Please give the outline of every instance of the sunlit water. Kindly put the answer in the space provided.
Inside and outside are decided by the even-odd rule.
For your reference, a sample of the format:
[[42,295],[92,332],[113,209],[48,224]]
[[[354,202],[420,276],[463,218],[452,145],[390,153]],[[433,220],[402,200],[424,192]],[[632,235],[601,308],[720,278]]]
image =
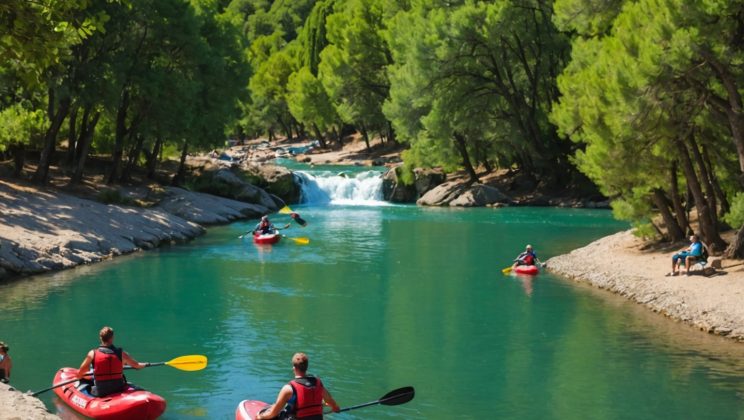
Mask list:
[[[296,206],[308,224],[285,231],[288,236],[310,238],[309,246],[286,240],[273,247],[260,247],[237,237],[255,224],[253,220],[210,229],[207,235],[190,243],[120,258],[108,262],[0,286],[0,339],[9,342],[14,362],[13,385],[22,391],[46,388],[60,366],[78,366],[86,352],[97,343],[97,332],[104,323],[117,329],[116,342],[141,361],[166,361],[185,354],[207,354],[210,365],[203,371],[185,372],[166,366],[128,372],[128,379],[167,398],[166,419],[230,419],[240,399],[273,400],[279,388],[291,378],[290,357],[298,350],[310,354],[310,371],[320,376],[343,407],[375,400],[394,388],[414,385],[417,397],[406,405],[368,407],[333,417],[365,419],[521,418],[532,419],[744,418],[744,347],[673,322],[614,295],[543,273],[534,279],[503,276],[500,272],[529,241],[543,260],[624,228],[605,211],[535,208],[451,209],[388,206]],[[50,392],[43,395],[47,406],[69,412]],[[288,217],[275,215],[276,223]]]

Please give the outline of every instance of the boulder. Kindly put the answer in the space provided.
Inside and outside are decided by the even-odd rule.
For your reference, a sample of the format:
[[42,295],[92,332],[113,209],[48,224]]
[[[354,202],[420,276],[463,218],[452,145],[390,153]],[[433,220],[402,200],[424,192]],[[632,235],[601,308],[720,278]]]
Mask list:
[[509,204],[513,201],[507,196],[502,193],[497,188],[486,185],[478,184],[473,184],[455,199],[449,202],[449,206],[458,207],[481,207],[498,203],[503,204]]
[[295,181],[293,173],[289,170],[283,167],[274,165],[262,165],[249,167],[249,172],[257,181],[257,185],[264,189],[268,192],[277,196],[285,203],[295,203],[299,202],[300,196],[300,190],[299,186]]
[[469,187],[461,181],[449,181],[437,186],[429,191],[416,201],[417,205],[440,206],[446,206],[462,194]]
[[215,171],[204,171],[196,177],[193,183],[193,189],[197,191],[215,195],[257,205],[272,210],[276,210],[281,207],[270,194],[252,183],[245,180],[233,171],[238,169],[221,168]]
[[446,174],[439,169],[434,169],[416,168],[414,171],[415,182],[414,183],[418,197],[421,197],[429,191],[439,185],[440,185],[446,181]]
[[414,203],[418,197],[415,185],[407,185],[400,181],[398,173],[399,171],[398,167],[389,169],[384,175],[382,188],[384,200],[396,203]]

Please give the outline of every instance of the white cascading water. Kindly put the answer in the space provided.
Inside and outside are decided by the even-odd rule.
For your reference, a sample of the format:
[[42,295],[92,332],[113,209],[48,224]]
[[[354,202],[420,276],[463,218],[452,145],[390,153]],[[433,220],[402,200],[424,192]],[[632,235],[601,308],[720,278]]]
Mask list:
[[339,173],[327,171],[296,171],[295,173],[301,186],[301,203],[306,204],[326,205],[330,204],[339,205],[355,205],[376,206],[389,204],[383,201],[382,186],[382,173],[378,171],[367,171],[354,174],[345,172]]

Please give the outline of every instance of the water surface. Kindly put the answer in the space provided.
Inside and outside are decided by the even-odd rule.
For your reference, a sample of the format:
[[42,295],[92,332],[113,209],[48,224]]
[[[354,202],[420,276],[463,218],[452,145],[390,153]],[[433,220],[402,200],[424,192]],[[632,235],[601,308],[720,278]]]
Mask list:
[[[296,208],[309,223],[308,228],[292,227],[286,235],[308,237],[312,242],[305,247],[286,240],[274,247],[259,247],[237,237],[255,224],[253,220],[210,229],[207,235],[190,243],[120,258],[108,262],[0,286],[0,339],[9,342],[15,366],[12,384],[22,390],[47,388],[57,368],[77,365],[96,342],[98,329],[106,323],[117,329],[116,342],[141,361],[165,361],[184,354],[206,354],[211,362],[206,370],[186,373],[167,366],[128,373],[129,379],[167,398],[166,419],[230,419],[240,399],[273,400],[279,388],[291,377],[290,357],[298,350],[310,354],[310,371],[322,377],[342,407],[375,400],[392,389],[412,384],[418,393],[411,403],[395,407],[370,406],[337,417],[367,419],[509,418],[544,419],[744,418],[744,347],[673,322],[621,298],[544,273],[535,278],[504,277],[500,272],[529,241],[543,260],[624,228],[605,211],[537,208],[472,209],[419,208],[414,206],[301,206]],[[57,409],[51,392],[44,399],[48,406]],[[288,217],[276,215],[276,224]]]

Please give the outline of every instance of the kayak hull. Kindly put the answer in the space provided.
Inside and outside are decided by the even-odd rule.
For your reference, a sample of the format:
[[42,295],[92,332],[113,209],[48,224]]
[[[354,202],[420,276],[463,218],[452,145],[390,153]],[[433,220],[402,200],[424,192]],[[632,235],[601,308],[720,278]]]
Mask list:
[[242,400],[238,405],[236,409],[235,416],[235,420],[254,420],[256,416],[261,410],[270,404],[260,401],[252,400]]
[[270,234],[254,234],[253,239],[254,243],[261,245],[272,245],[277,243],[281,240],[281,235],[277,233]]
[[517,265],[513,270],[516,274],[529,275],[535,275],[539,274],[539,268],[535,265]]
[[[109,395],[102,398],[95,397],[78,389],[79,382],[75,382],[53,389],[56,395],[74,410],[88,417],[98,420],[126,420],[131,419],[152,420],[157,418],[166,410],[166,401],[161,397],[148,391],[135,388],[130,385],[124,392]],[[74,368],[62,368],[56,373],[53,383],[54,384],[74,379],[78,370]]]

